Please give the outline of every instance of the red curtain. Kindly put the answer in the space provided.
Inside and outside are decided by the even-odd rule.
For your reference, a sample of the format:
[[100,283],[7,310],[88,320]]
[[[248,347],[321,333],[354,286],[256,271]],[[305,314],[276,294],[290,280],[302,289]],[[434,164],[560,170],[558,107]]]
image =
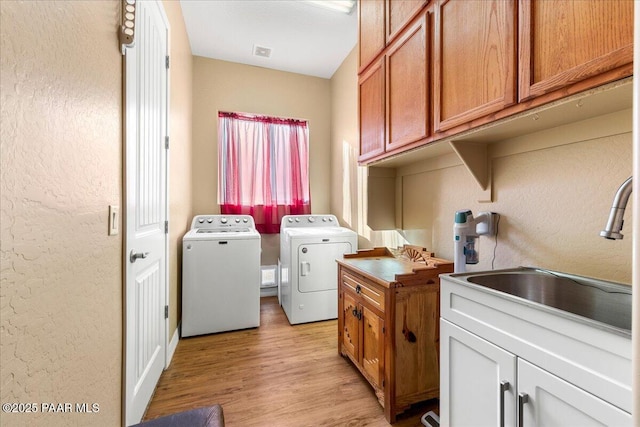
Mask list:
[[258,231],[262,233],[279,233],[281,217],[290,214],[307,214],[311,212],[310,206],[308,164],[308,126],[307,121],[236,113],[219,112],[218,123],[218,203],[223,214],[249,214],[253,216]]

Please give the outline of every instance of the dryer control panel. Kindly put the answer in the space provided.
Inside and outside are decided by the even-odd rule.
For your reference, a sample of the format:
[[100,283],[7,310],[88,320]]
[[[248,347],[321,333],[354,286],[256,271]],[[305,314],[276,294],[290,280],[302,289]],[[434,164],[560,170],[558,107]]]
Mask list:
[[284,216],[281,222],[281,230],[287,228],[314,227],[312,228],[325,227],[339,227],[340,225],[335,215],[328,215],[288,215]]

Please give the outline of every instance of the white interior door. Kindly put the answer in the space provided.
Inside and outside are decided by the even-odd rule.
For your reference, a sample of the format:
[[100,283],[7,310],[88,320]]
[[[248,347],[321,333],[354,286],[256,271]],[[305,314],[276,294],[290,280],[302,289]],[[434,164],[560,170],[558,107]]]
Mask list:
[[165,312],[167,285],[167,238],[165,221],[167,216],[167,193],[166,189],[167,157],[165,138],[167,134],[167,85],[168,23],[161,4],[156,1],[139,1],[136,5],[135,45],[125,51],[126,107],[126,226],[125,264],[126,268],[126,356],[125,373],[126,389],[125,416],[127,425],[138,423],[142,417],[165,365],[166,331],[167,327]]

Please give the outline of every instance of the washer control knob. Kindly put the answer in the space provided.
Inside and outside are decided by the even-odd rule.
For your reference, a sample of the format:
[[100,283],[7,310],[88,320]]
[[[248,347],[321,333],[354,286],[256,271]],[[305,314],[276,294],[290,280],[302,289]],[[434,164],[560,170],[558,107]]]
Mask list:
[[207,222],[210,223],[214,222],[213,221],[213,218],[207,218]]
[[288,222],[291,223],[293,222],[293,218],[288,218]]
[[248,219],[246,218],[244,218],[243,221],[243,223],[248,223]]
[[311,223],[315,222],[315,218],[314,217],[310,217],[309,216],[308,221]]
[[327,222],[327,218],[323,217],[322,220],[323,222]]
[[241,222],[240,221],[240,218],[236,218],[235,221],[237,223]]
[[333,222],[333,218],[331,217],[329,217],[328,220],[329,222]]
[[300,221],[300,219],[299,218],[295,218],[295,222],[299,223]]
[[220,220],[220,221],[222,224],[226,224],[228,220],[227,219],[226,217],[222,217]]
[[199,217],[198,222],[202,224],[202,222],[203,224],[205,220],[204,218],[200,218]]

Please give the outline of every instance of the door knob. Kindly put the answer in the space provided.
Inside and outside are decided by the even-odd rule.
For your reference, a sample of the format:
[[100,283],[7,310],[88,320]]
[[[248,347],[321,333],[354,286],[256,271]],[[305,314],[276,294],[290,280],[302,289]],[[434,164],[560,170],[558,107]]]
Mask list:
[[135,250],[132,250],[129,258],[131,263],[137,262],[135,261],[140,258],[141,259],[147,258],[147,257],[149,254],[149,252],[135,252]]

